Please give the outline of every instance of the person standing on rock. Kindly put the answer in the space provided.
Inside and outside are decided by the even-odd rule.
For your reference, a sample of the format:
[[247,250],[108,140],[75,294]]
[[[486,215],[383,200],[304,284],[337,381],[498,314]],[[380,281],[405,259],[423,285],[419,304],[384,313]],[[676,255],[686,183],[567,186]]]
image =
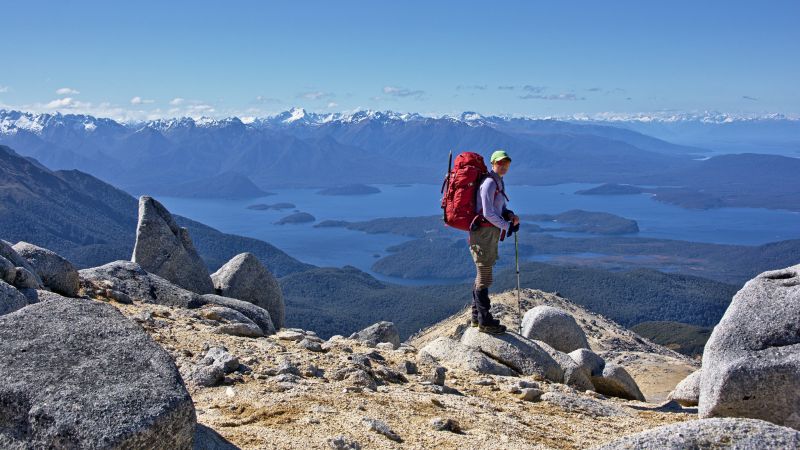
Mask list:
[[492,282],[493,267],[498,257],[498,243],[519,229],[519,217],[506,207],[507,197],[505,191],[503,177],[509,170],[511,159],[505,151],[498,150],[492,153],[490,160],[492,168],[480,185],[478,194],[477,207],[478,220],[475,221],[469,232],[469,248],[476,267],[476,277],[473,289],[473,297],[471,326],[478,327],[479,331],[492,334],[503,334],[507,328],[493,317],[490,311],[490,301],[488,290]]

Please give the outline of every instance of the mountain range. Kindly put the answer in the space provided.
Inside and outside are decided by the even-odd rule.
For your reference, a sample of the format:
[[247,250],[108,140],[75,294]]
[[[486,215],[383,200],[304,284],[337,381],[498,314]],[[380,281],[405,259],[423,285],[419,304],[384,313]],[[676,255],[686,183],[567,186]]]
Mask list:
[[84,115],[36,114],[0,109],[0,142],[55,169],[80,169],[133,194],[144,193],[174,196],[242,197],[257,196],[265,189],[292,187],[326,187],[356,183],[439,183],[445,171],[447,152],[471,150],[484,153],[497,148],[506,149],[514,158],[514,169],[508,178],[509,184],[552,184],[569,182],[642,184],[677,187],[681,190],[664,192],[662,198],[682,206],[697,207],[698,192],[703,199],[699,207],[737,206],[800,209],[800,185],[790,176],[800,168],[800,158],[758,154],[735,154],[701,158],[707,151],[696,146],[678,145],[608,122],[604,123],[488,116],[472,113],[439,117],[362,110],[351,114],[315,114],[296,108],[274,116],[259,118],[194,119],[185,118],[126,123]]

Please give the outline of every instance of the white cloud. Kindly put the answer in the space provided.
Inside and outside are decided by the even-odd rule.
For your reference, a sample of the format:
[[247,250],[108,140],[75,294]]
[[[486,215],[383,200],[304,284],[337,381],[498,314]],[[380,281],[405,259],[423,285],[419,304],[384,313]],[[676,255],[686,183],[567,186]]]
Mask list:
[[154,100],[148,99],[143,99],[143,98],[139,96],[134,96],[130,101],[131,104],[134,105],[149,104],[154,103]]
[[296,96],[299,98],[304,98],[310,100],[317,100],[325,98],[333,97],[334,94],[321,91],[313,91],[301,93]]
[[329,102],[326,107],[329,108],[334,108],[338,106],[338,104],[334,102]]
[[409,97],[413,98],[420,99],[425,95],[425,92],[421,90],[414,90],[392,86],[386,86],[382,89],[384,94],[396,97]]
[[63,97],[65,98],[56,99],[49,102],[44,106],[48,109],[71,108],[77,107],[81,103],[76,101],[70,97]]
[[60,88],[56,90],[56,94],[59,95],[76,95],[80,94],[80,92],[74,89],[66,87],[62,88]]
[[5,93],[9,92],[10,88],[7,86],[0,85],[0,93]]
[[174,98],[168,103],[173,106],[177,106],[182,104],[186,101],[185,100],[184,98],[183,98],[178,97]]

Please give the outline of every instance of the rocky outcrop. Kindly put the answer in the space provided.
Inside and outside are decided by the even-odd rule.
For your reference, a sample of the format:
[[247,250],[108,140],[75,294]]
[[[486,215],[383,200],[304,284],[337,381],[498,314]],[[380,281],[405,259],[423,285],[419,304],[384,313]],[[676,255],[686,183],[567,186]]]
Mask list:
[[714,329],[705,347],[702,363],[703,372],[700,386],[699,413],[701,417],[727,416],[756,418],[800,429],[800,328],[800,264],[784,269],[762,273],[746,283],[736,294],[719,323]]
[[694,372],[681,381],[669,395],[668,399],[673,400],[686,407],[692,407],[697,406],[699,402],[700,386],[702,371],[701,369]]
[[527,311],[522,320],[522,336],[531,339],[545,342],[557,350],[568,353],[580,348],[590,348],[585,333],[570,314],[560,308],[544,305],[539,305]]
[[447,337],[440,337],[425,345],[420,351],[421,357],[429,356],[439,363],[450,369],[470,370],[478,373],[511,376],[516,375],[514,371],[508,367],[488,357],[475,348],[469,347],[459,342]]
[[203,303],[200,296],[173,283],[157,275],[148,272],[135,262],[127,261],[115,261],[102,266],[80,270],[79,275],[82,281],[87,287],[122,292],[134,300],[150,303],[188,308],[200,307]]
[[11,364],[0,364],[0,414],[3,424],[0,428],[0,448],[138,448],[191,449],[195,425],[195,413],[192,401],[170,355],[151,339],[143,329],[124,317],[114,306],[91,300],[66,298],[32,305],[0,318],[0,352]]
[[766,421],[740,418],[718,418],[694,420],[657,427],[638,433],[626,436],[596,448],[596,450],[658,449],[669,450],[700,449],[720,449],[724,448],[748,450],[773,449],[789,449],[800,448],[800,432],[789,428],[775,425]]
[[28,304],[28,299],[15,288],[4,281],[0,280],[0,315],[8,314],[24,307]]
[[26,260],[45,286],[52,291],[70,297],[75,297],[78,295],[79,283],[79,277],[76,269],[71,262],[54,252],[27,242],[21,241],[16,244],[12,247],[20,256]]
[[355,339],[372,344],[373,345],[384,342],[391,343],[396,350],[400,345],[400,340],[398,331],[394,323],[386,321],[381,321],[351,335],[349,339]]
[[623,398],[631,400],[645,401],[645,397],[641,392],[637,384],[625,369],[621,366],[615,364],[607,363],[603,370],[602,376],[598,377],[592,377],[591,380],[595,387],[597,392],[606,395]]
[[564,374],[563,370],[544,348],[535,342],[514,333],[507,333],[499,335],[492,335],[480,332],[475,328],[470,328],[464,331],[461,341],[465,345],[479,350],[491,358],[511,368],[522,375],[537,375],[545,379],[562,383]]
[[245,316],[259,327],[264,335],[274,334],[275,330],[269,314],[266,310],[246,301],[210,294],[200,295],[180,287],[159,276],[149,273],[143,269],[136,263],[128,261],[115,261],[102,266],[80,270],[79,274],[82,283],[89,291],[98,291],[107,297],[119,296],[119,292],[133,300],[149,303],[186,308],[198,308],[204,305],[216,305],[232,309]]
[[136,240],[133,252],[132,261],[138,263],[144,270],[162,277],[190,291],[202,294],[215,292],[205,264],[197,252],[191,240],[187,229],[179,226],[165,207],[150,196],[141,196],[139,202],[138,223],[136,233]]
[[250,302],[268,311],[273,324],[276,329],[283,328],[285,320],[285,308],[283,296],[278,282],[266,267],[251,253],[241,253],[230,260],[217,271],[211,275],[214,287],[217,293],[224,296]]

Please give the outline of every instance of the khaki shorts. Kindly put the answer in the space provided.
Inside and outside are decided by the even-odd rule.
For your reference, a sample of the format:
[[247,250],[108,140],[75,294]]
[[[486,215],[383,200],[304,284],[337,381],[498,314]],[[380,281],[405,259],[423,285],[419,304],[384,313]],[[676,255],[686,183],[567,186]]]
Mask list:
[[474,231],[469,232],[469,245],[472,258],[476,265],[481,266],[493,266],[498,258],[498,244],[501,231],[499,228],[493,226],[489,227],[481,227]]

